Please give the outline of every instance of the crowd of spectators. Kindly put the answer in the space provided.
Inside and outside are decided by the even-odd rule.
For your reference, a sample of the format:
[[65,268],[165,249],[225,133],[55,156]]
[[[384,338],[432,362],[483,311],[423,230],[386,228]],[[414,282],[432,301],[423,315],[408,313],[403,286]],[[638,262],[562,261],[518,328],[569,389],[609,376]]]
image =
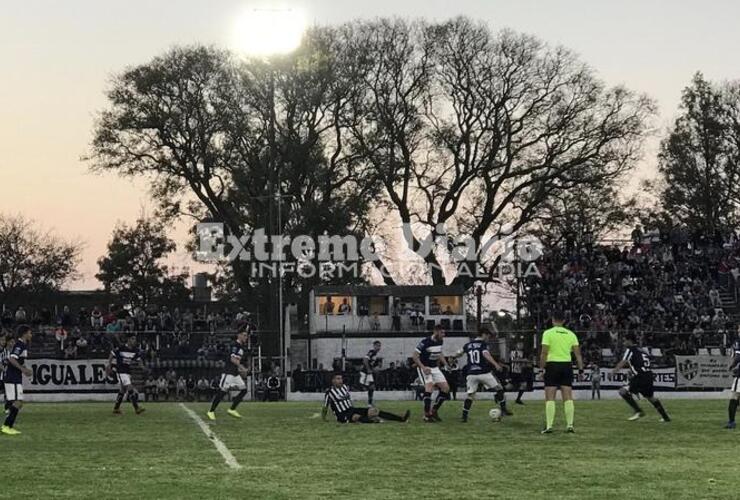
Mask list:
[[723,303],[722,294],[734,297],[736,282],[740,276],[740,239],[734,232],[720,233],[709,236],[699,233],[692,234],[680,227],[662,231],[656,227],[645,231],[639,227],[633,231],[631,245],[591,245],[580,248],[566,245],[548,249],[536,263],[541,276],[530,276],[524,280],[524,295],[528,309],[539,328],[545,325],[548,311],[557,309],[565,312],[567,323],[585,338],[585,349],[594,353],[617,344],[619,333],[632,332],[641,336],[645,345],[690,351],[708,345],[721,345],[727,334],[736,330],[736,302]]
[[53,336],[56,341],[56,355],[67,359],[71,359],[104,353],[109,350],[114,339],[120,334],[137,333],[148,360],[182,358],[208,360],[222,359],[227,348],[226,342],[215,337],[216,332],[233,331],[244,328],[255,330],[254,318],[242,308],[231,310],[227,307],[220,310],[190,309],[176,307],[158,306],[130,310],[114,306],[104,308],[97,306],[91,308],[81,307],[74,312],[69,306],[64,306],[55,313],[45,307],[34,309],[22,305],[14,308],[4,306],[0,316],[0,334],[8,334],[19,324],[30,324],[35,326],[40,339],[44,340],[48,336]]

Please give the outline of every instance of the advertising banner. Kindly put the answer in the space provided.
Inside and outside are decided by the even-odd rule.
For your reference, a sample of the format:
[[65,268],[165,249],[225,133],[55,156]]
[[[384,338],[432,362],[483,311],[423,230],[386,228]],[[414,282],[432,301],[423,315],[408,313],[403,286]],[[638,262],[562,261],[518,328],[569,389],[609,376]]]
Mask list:
[[115,375],[107,376],[105,372],[106,360],[102,359],[70,360],[44,359],[31,359],[26,361],[26,366],[30,367],[33,372],[32,376],[24,380],[24,391],[28,394],[61,393],[109,393],[118,391],[118,383]]
[[730,358],[722,356],[702,355],[695,355],[693,356],[676,356],[676,379],[678,388],[709,388],[720,389],[729,388],[732,383],[733,378],[731,373],[728,369],[730,362]]
[[[630,377],[629,370],[624,370],[614,373],[609,368],[603,368],[600,374],[600,387],[605,390],[618,389],[628,383]],[[656,368],[652,370],[654,375],[654,387],[657,389],[673,389],[677,387],[676,382],[676,368],[668,367],[670,368]],[[590,389],[592,385],[592,379],[593,375],[591,369],[585,369],[583,380],[581,381],[574,380],[573,387],[576,389]],[[534,389],[540,389],[544,388],[543,378],[544,372],[538,369],[535,372],[535,378]],[[573,373],[577,373],[576,369]]]

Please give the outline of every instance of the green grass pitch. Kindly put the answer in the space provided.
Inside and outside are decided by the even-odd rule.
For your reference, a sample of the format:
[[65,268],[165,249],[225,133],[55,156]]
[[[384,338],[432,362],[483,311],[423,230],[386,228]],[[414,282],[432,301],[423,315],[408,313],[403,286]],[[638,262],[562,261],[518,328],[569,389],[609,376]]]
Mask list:
[[[111,415],[111,404],[28,404],[21,414],[17,426],[24,434],[14,437],[0,435],[0,454],[3,464],[0,498],[294,499],[332,498],[387,499],[435,498],[440,499],[483,498],[520,499],[740,499],[740,432],[721,429],[726,419],[726,401],[667,400],[665,404],[675,422],[661,425],[652,407],[642,402],[648,416],[639,422],[627,422],[628,408],[620,401],[576,402],[576,435],[562,433],[562,405],[558,404],[558,433],[540,436],[544,407],[543,402],[528,402],[525,407],[513,405],[514,416],[495,424],[486,417],[491,402],[476,403],[468,425],[458,421],[461,402],[450,402],[442,408],[443,423],[427,425],[420,420],[420,402],[381,402],[380,407],[392,411],[412,410],[412,421],[406,424],[342,425],[313,418],[321,406],[308,403],[245,403],[240,409],[245,418],[236,421],[225,414],[226,404],[219,408],[218,421],[208,424],[243,468],[231,470],[210,440],[177,403],[148,404],[146,413],[136,417],[128,404],[122,416]],[[205,418],[206,405],[192,403],[187,405]]]

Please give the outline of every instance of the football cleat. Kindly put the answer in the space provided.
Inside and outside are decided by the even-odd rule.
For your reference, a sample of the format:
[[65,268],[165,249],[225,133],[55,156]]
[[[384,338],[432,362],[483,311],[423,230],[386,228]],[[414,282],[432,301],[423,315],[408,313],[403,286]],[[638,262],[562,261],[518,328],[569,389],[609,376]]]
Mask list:
[[113,414],[119,415],[123,413],[122,412],[120,409],[114,409],[113,412]]
[[736,424],[733,420],[732,422],[728,422],[724,428],[727,429],[734,429],[736,428]]
[[138,415],[146,411],[145,410],[145,409],[141,407],[140,407],[135,410],[135,413]]
[[644,413],[642,412],[636,412],[634,415],[628,418],[628,421],[634,421],[638,420],[644,416]]
[[541,434],[550,434],[554,432],[552,428],[547,428],[542,431],[541,430]]
[[211,411],[208,411],[206,414],[207,418],[212,421],[215,421],[216,419],[215,413]]
[[234,418],[242,418],[242,417],[236,410],[232,409],[228,409],[226,413]]
[[669,418],[662,418],[658,421],[662,423],[667,423],[671,422],[671,419]]
[[411,413],[408,409],[403,416],[403,422],[407,422],[410,418]]
[[567,433],[575,433],[574,427],[570,426],[572,427],[567,427],[566,432]]
[[502,415],[507,416],[513,416],[513,412],[512,412],[508,409],[502,409]]
[[21,434],[21,432],[11,427],[10,427],[3,425],[4,426],[0,427],[0,432],[7,435],[16,435]]
[[515,403],[516,404],[520,405],[524,405],[524,402],[520,400],[516,400]]

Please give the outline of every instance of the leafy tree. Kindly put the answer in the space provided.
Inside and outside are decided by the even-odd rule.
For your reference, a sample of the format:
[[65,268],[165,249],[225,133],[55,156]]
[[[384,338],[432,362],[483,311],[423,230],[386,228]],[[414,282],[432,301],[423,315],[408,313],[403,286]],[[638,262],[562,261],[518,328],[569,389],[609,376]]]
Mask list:
[[161,221],[142,217],[132,226],[121,224],[113,232],[112,238],[108,245],[108,254],[98,260],[99,272],[96,276],[104,285],[106,290],[120,297],[123,302],[129,305],[144,307],[156,301],[179,301],[188,299],[189,293],[186,282],[188,273],[173,274],[165,262],[168,256],[176,250],[176,243],[167,237],[164,225]]
[[44,232],[37,228],[32,221],[20,216],[11,216],[0,214],[0,295],[8,297],[22,293],[39,293],[59,290],[64,285],[77,277],[77,269],[80,259],[81,243],[73,241],[67,241],[49,232]]
[[675,122],[667,138],[662,141],[659,156],[659,169],[663,188],[661,199],[664,209],[680,222],[694,229],[714,231],[736,224],[738,220],[740,172],[740,91],[737,83],[722,87],[707,81],[701,73],[696,73],[689,86],[684,89],[680,109],[681,113]]

